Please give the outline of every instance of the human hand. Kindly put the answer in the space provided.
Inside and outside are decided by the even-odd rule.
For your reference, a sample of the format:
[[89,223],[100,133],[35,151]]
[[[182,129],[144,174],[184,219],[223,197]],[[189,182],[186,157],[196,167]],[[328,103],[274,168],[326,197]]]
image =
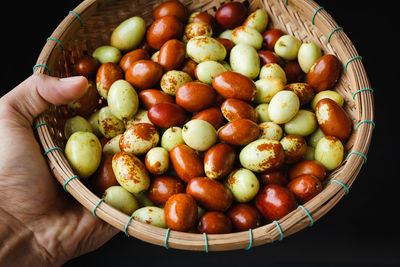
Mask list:
[[[20,225],[24,233],[30,231],[34,240],[28,240],[34,242],[38,251],[22,251],[7,255],[7,240],[2,239],[2,225],[6,219],[0,220],[0,265],[3,260],[7,263],[15,265],[19,262],[25,262],[37,267],[37,264],[31,260],[41,261],[40,265],[47,264],[53,266],[61,265],[70,259],[91,251],[102,245],[119,231],[101,220],[95,217],[85,208],[76,201],[71,201],[61,187],[52,176],[46,162],[41,153],[40,147],[33,134],[32,125],[34,118],[47,109],[50,103],[56,105],[65,104],[84,95],[87,85],[87,80],[83,77],[74,77],[63,79],[52,77],[42,74],[34,74],[27,79],[0,99],[0,209],[7,218],[14,218],[16,223],[7,227],[16,227]],[[35,253],[41,255],[29,255]]]

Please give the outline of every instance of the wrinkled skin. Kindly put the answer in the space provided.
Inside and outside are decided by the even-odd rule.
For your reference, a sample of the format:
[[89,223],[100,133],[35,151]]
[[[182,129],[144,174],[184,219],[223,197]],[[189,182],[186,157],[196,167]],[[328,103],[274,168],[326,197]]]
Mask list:
[[85,91],[87,80],[83,77],[75,77],[63,80],[42,74],[34,74],[0,99],[0,172],[0,208],[4,212],[9,214],[31,231],[39,246],[39,250],[19,252],[19,257],[14,258],[15,264],[25,261],[34,266],[44,265],[59,266],[70,259],[96,249],[116,234],[117,230],[94,216],[85,208],[63,191],[61,186],[51,174],[32,129],[33,119],[46,109],[50,103],[58,105],[67,103],[82,96]]

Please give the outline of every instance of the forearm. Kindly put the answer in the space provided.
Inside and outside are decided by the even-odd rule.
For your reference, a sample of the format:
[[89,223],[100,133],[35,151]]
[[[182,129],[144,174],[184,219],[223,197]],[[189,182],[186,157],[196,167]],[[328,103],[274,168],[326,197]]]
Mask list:
[[0,266],[53,266],[51,257],[47,251],[37,242],[32,231],[27,228],[18,220],[10,214],[5,211],[0,206]]

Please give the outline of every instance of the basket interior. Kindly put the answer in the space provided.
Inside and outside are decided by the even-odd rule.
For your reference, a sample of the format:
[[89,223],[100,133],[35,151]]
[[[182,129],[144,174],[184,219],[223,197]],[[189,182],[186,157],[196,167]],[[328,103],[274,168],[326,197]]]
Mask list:
[[[70,13],[52,35],[63,43],[63,48],[54,42],[48,41],[36,64],[44,64],[50,68],[53,76],[64,77],[72,75],[71,66],[82,54],[90,54],[99,46],[108,44],[112,31],[122,21],[135,15],[141,16],[149,26],[152,21],[151,15],[153,8],[164,1],[128,0],[113,0],[109,1],[85,1],[73,11],[80,17]],[[325,54],[335,54],[344,65],[358,55],[347,36],[341,31],[335,32],[328,43],[328,36],[338,26],[325,10],[317,10],[320,6],[311,0],[295,1],[267,0],[240,0],[252,11],[258,8],[266,10],[269,16],[268,28],[278,28],[305,41],[312,41],[319,45]],[[355,91],[369,87],[368,79],[360,60],[352,60],[346,71],[342,71],[340,79],[334,89],[343,96],[345,103],[343,107],[353,122],[352,136],[345,143],[345,159],[349,152],[355,150],[366,154],[370,143],[371,133],[368,125],[355,132],[355,126],[362,120],[373,120],[373,101],[371,95],[367,93],[354,100],[353,95]],[[344,162],[325,180],[325,187],[322,193],[305,205],[312,215],[315,221],[331,209],[340,199],[344,193],[341,187],[336,184],[330,184],[330,180],[339,177],[349,188],[359,171],[364,160],[359,157],[352,157]],[[39,128],[38,137],[44,150],[54,147],[64,147],[66,140],[63,133],[63,125],[65,118],[65,110],[54,106],[39,117],[36,123],[48,123],[50,127]],[[208,240],[211,250],[223,250],[247,247],[249,236],[247,232],[223,235],[210,236]],[[134,221],[128,230],[131,235],[155,244],[164,245],[165,229],[158,229]],[[187,249],[203,249],[204,243],[202,235],[185,233],[175,233],[171,231],[169,241],[172,247]],[[49,164],[56,177],[62,184],[74,174],[62,153],[56,151],[48,156]],[[308,216],[298,209],[281,220],[281,226],[287,236],[307,226],[309,222]],[[72,181],[70,193],[88,209],[92,210],[98,199],[80,180]],[[129,217],[103,203],[97,212],[99,216],[121,230],[125,228],[125,223]],[[280,233],[274,224],[269,224],[253,230],[254,245],[272,242],[280,237]],[[219,6],[229,1],[204,0],[194,1],[182,0],[190,11],[205,11],[214,15]],[[46,72],[45,68],[37,70],[41,72]]]

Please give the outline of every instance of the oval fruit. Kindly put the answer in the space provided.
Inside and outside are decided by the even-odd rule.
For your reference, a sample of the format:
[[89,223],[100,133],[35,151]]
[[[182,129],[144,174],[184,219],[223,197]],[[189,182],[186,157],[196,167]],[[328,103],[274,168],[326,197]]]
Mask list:
[[285,65],[284,66],[284,70],[286,74],[287,82],[288,83],[302,82],[303,81],[305,77],[305,73],[302,71],[300,66],[296,60],[292,60],[294,61],[287,61]]
[[138,96],[141,104],[142,104],[145,109],[149,109],[154,105],[160,103],[174,103],[174,102],[173,98],[169,95],[160,90],[156,89],[145,89],[140,92]]
[[341,107],[334,101],[328,98],[325,98],[320,100],[316,106],[315,113],[320,128],[324,133],[326,135],[334,136],[343,141],[347,139],[350,135],[352,127],[351,121],[349,117],[342,107]]
[[209,149],[205,155],[204,160],[204,170],[207,177],[214,179],[222,178],[229,174],[233,167],[235,163],[236,155],[235,150],[227,144],[221,143],[213,146]]
[[137,157],[130,153],[126,152],[118,152],[113,156],[112,163],[112,167],[117,180],[121,186],[130,192],[134,194],[139,193],[148,189],[150,184],[150,179],[148,174],[144,165]]
[[231,121],[235,119],[244,118],[257,122],[258,117],[257,114],[256,110],[249,104],[243,101],[237,99],[229,98],[224,101],[221,106],[221,110],[224,117],[229,121]]
[[309,84],[305,83],[298,82],[296,83],[291,83],[286,85],[284,89],[284,90],[288,90],[294,92],[298,97],[300,102],[300,106],[303,106],[307,104],[313,99],[314,95],[314,91],[312,87]]
[[235,44],[239,44],[240,43],[249,45],[253,47],[257,50],[261,49],[263,40],[262,36],[259,31],[251,27],[245,26],[241,26],[237,27],[233,30],[232,35],[232,40]]
[[147,89],[153,87],[160,79],[163,73],[163,69],[161,65],[151,60],[138,60],[131,65],[128,69],[125,74],[125,79],[137,89],[141,90],[142,89]]
[[280,143],[281,143],[285,153],[285,162],[290,164],[296,162],[300,160],[306,155],[307,151],[307,144],[304,138],[298,135],[287,135],[281,139]]
[[320,92],[315,95],[311,102],[311,105],[314,111],[316,106],[320,99],[329,98],[336,102],[338,105],[342,107],[344,103],[344,99],[343,98],[340,94],[335,91],[329,90],[325,90]]
[[279,141],[267,139],[259,139],[250,143],[242,149],[239,155],[240,162],[243,167],[255,172],[264,172],[277,169],[284,163],[285,155],[284,149]]
[[75,74],[77,75],[84,76],[89,79],[95,75],[100,65],[97,59],[90,55],[84,55],[80,57],[74,65],[73,68]]
[[197,229],[200,233],[213,234],[223,234],[230,233],[232,230],[232,223],[229,217],[227,217],[224,213],[216,211],[209,211],[204,214],[199,220],[198,224]]
[[135,197],[129,192],[121,186],[117,185],[118,186],[112,186],[106,189],[102,197],[106,203],[110,205],[124,213],[130,216],[133,212],[139,208],[139,204]]
[[261,219],[261,215],[258,210],[254,207],[252,205],[243,203],[240,203],[233,206],[228,210],[227,215],[231,220],[234,228],[237,232],[244,231],[248,231],[249,229],[253,229],[259,227],[262,223]]
[[164,209],[162,208],[157,207],[153,206],[147,206],[137,209],[132,215],[134,220],[147,224],[162,228],[167,228],[165,220]]
[[281,78],[268,76],[263,78],[256,81],[255,83],[257,92],[256,95],[254,102],[258,104],[265,103],[270,103],[271,100],[273,96],[284,89],[285,85],[284,81]]
[[113,63],[109,62],[101,65],[98,70],[96,76],[96,87],[99,94],[105,99],[107,99],[107,97],[109,89],[114,82],[118,80],[124,79],[124,74],[121,68],[117,65]]
[[283,131],[281,127],[277,124],[273,122],[264,122],[259,124],[259,127],[261,131],[261,135],[260,133],[259,139],[270,139],[280,141],[283,135]]
[[263,103],[258,105],[257,104],[256,108],[255,108],[258,115],[258,122],[262,122],[260,123],[267,122],[271,122],[271,120],[269,116],[268,110],[269,104],[267,103]]
[[186,193],[190,194],[196,201],[199,205],[207,210],[212,211],[219,211],[223,212],[227,210],[230,206],[232,204],[233,198],[231,191],[225,186],[221,183],[216,180],[205,177],[197,177],[190,180],[187,185],[186,189]]
[[120,135],[115,136],[107,141],[104,145],[103,148],[103,154],[108,155],[112,155],[112,156],[116,153],[121,151],[119,145],[119,141],[122,135],[123,134],[118,134]]
[[158,176],[153,179],[149,188],[148,195],[149,199],[156,204],[163,205],[172,195],[185,192],[185,186],[181,179],[175,177],[165,176]]
[[138,110],[139,102],[138,96],[134,88],[127,81],[123,80],[116,80],[112,85],[109,90],[108,95],[107,102],[110,109],[114,116],[121,120],[126,120],[130,119],[135,115]]
[[105,154],[103,154],[102,157],[101,162],[98,168],[97,169],[92,181],[92,183],[93,189],[96,194],[96,195],[100,196],[104,193],[106,189],[112,186],[116,186],[119,185],[119,184],[112,169],[112,161],[113,155]]
[[282,35],[276,42],[274,48],[275,53],[282,58],[286,60],[293,60],[297,58],[298,52],[301,45],[301,41],[296,37],[291,35]]
[[229,60],[232,70],[246,76],[251,79],[255,79],[259,75],[260,69],[260,60],[256,49],[248,44],[240,43],[234,46],[230,52]]
[[148,117],[151,122],[155,125],[162,128],[169,128],[173,126],[180,126],[186,121],[187,117],[185,112],[183,108],[176,104],[172,103],[159,103],[152,106],[148,111]]
[[230,98],[240,99],[246,101],[253,101],[256,93],[256,87],[253,81],[249,78],[239,73],[231,71],[227,71],[219,74],[215,77],[212,83],[213,88],[225,99]]
[[317,126],[317,121],[314,113],[310,111],[306,110],[299,110],[295,116],[289,121],[285,123],[284,128],[286,134],[293,135],[307,136],[314,132]]
[[257,52],[259,56],[261,66],[262,66],[266,65],[264,64],[275,63],[281,66],[281,67],[284,66],[284,62],[283,61],[275,52],[268,50],[258,50]]
[[291,120],[295,116],[299,109],[300,105],[299,99],[296,94],[291,91],[284,90],[275,94],[270,101],[268,109],[269,115],[272,121],[278,124],[282,124],[287,122]]
[[340,62],[336,56],[329,54],[323,56],[316,60],[314,64],[310,68],[306,76],[306,81],[309,85],[313,87],[316,92],[319,92],[333,88],[340,76],[341,66]]
[[124,72],[126,72],[131,65],[138,60],[149,59],[149,55],[147,51],[144,49],[135,49],[125,54],[121,59],[119,63],[119,65]]
[[217,129],[221,126],[224,120],[223,114],[222,113],[220,109],[211,107],[213,108],[211,108],[205,109],[195,114],[192,118],[192,120],[197,119],[205,120],[211,124]]
[[103,45],[105,46],[100,46],[95,49],[92,54],[93,57],[98,60],[100,64],[108,63],[108,62],[112,63],[117,64],[121,58],[122,55],[120,50],[115,47],[107,45]]
[[176,91],[176,97],[175,99],[177,104],[182,107],[187,111],[192,112],[197,112],[209,107],[214,103],[216,96],[214,89],[210,86],[204,83],[200,82],[190,82],[180,85]]
[[271,184],[266,186],[262,189],[258,195],[255,200],[256,207],[267,220],[270,221],[278,220],[297,208],[297,202],[292,192],[286,188],[275,184]]
[[329,171],[333,170],[339,166],[343,159],[344,153],[344,148],[342,142],[338,138],[331,136],[323,136],[318,142],[315,148],[315,159],[323,165],[325,169]]
[[268,15],[265,10],[261,9],[257,9],[249,15],[243,23],[242,25],[256,29],[259,32],[263,32],[267,26],[268,24]]
[[125,131],[122,135],[120,139],[119,144],[121,151],[127,152],[131,153],[135,155],[142,155],[148,152],[152,148],[156,146],[159,140],[159,134],[157,130],[153,125],[146,123],[139,123],[134,125]]
[[180,2],[176,0],[170,0],[164,2],[159,5],[153,10],[152,15],[153,20],[156,20],[162,17],[170,15],[177,17],[182,23],[186,22],[188,16],[186,7]]
[[294,165],[289,169],[288,176],[290,180],[292,180],[297,177],[303,175],[312,175],[316,177],[321,181],[323,181],[326,175],[326,172],[324,167],[322,164],[315,160],[304,160]]
[[79,131],[82,132],[93,132],[92,129],[92,127],[88,121],[84,118],[81,116],[77,115],[73,117],[66,120],[64,128],[64,134],[66,139],[67,139],[74,133]]
[[167,93],[168,95],[175,96],[176,94],[177,89],[183,84],[188,82],[192,82],[192,80],[191,76],[187,73],[183,71],[173,70],[171,70],[167,72],[161,77],[160,86],[163,92]]
[[66,144],[65,149],[65,154],[71,166],[80,178],[84,178],[88,177],[93,174],[94,174],[101,162],[102,150],[100,142],[97,137],[97,136],[90,132],[76,132],[71,135]]
[[260,186],[259,182],[255,174],[249,170],[244,168],[240,168],[231,172],[231,173],[228,177],[225,182],[226,186],[231,190],[234,200],[241,203],[248,202],[252,200],[257,194],[259,190]]
[[232,29],[238,26],[246,19],[248,12],[247,8],[241,3],[237,2],[231,2],[223,5],[219,7],[215,15],[216,20],[219,26],[224,29]]
[[260,130],[257,124],[251,120],[245,119],[236,119],[231,121],[225,125],[218,131],[218,135],[219,139],[229,144],[236,146],[243,146],[248,144],[258,138],[260,134]]
[[288,180],[284,174],[281,170],[274,170],[276,171],[271,171],[263,173],[260,176],[259,174],[259,178],[264,185],[271,184],[276,184],[284,187],[288,184]]
[[287,186],[290,191],[294,194],[297,200],[300,204],[303,204],[307,202],[313,198],[322,191],[322,186],[321,181],[317,178],[315,176],[306,174],[307,175],[302,175],[297,177],[291,181],[290,182]]
[[267,77],[274,77],[279,78],[284,82],[282,83],[286,84],[287,80],[286,74],[282,67],[279,64],[275,63],[270,63],[263,65],[260,71],[259,79],[263,79]]
[[322,56],[322,52],[318,45],[313,42],[306,42],[302,44],[301,45],[298,52],[298,62],[301,68],[304,73],[308,73],[309,70],[316,60]]
[[183,41],[187,43],[190,39],[199,36],[207,36],[212,37],[213,30],[210,24],[202,21],[195,21],[197,22],[192,22],[187,24],[185,27],[183,37]]
[[171,39],[180,39],[183,32],[183,25],[181,21],[176,17],[171,15],[167,15],[159,18],[154,21],[150,26],[147,31],[146,38],[148,45],[155,50],[159,50],[165,42]]
[[191,120],[185,124],[182,128],[182,136],[186,144],[193,149],[200,151],[205,151],[209,149],[213,145],[214,145],[217,140],[217,136],[216,131],[213,125],[212,125],[206,121],[196,119],[198,120]]
[[159,51],[158,58],[157,62],[167,71],[175,69],[179,67],[183,63],[185,56],[185,46],[182,42],[175,39],[171,39],[171,40],[166,41],[162,46]]
[[176,173],[177,173],[178,177],[182,179],[183,181],[188,182],[193,178],[201,176],[204,174],[203,163],[201,158],[197,155],[195,151],[188,146],[184,144],[180,144],[173,147],[170,152],[170,159]]
[[168,152],[172,150],[173,147],[180,144],[184,144],[184,141],[182,135],[182,129],[179,127],[174,126],[176,127],[171,127],[166,130],[162,135],[161,140],[161,146],[167,150]]
[[109,107],[105,106],[106,107],[101,108],[99,112],[99,118],[98,116],[99,126],[99,130],[105,138],[112,138],[118,135],[123,133],[125,131],[125,127],[123,122],[113,115]]
[[277,41],[280,37],[284,35],[284,34],[281,30],[277,29],[269,29],[263,33],[263,42],[265,49],[272,51],[274,51],[274,48]]
[[158,175],[164,174],[168,170],[169,166],[169,154],[167,150],[165,148],[161,147],[153,147],[146,153],[145,160],[145,164],[146,168],[151,174]]
[[113,31],[110,38],[110,42],[111,46],[115,47],[122,51],[128,51],[133,49],[139,46],[142,41],[146,31],[146,26],[145,21],[140,16],[135,16],[125,20],[116,27]]
[[167,227],[173,230],[180,231],[187,231],[191,229],[195,225],[198,215],[198,208],[196,202],[191,195],[183,193],[179,193],[170,197],[165,204],[164,209],[165,221]]
[[220,61],[225,59],[226,55],[226,51],[224,46],[214,38],[207,36],[198,36],[190,39],[187,44],[186,49],[188,56],[197,63],[202,63],[200,62],[211,60],[216,61]]
[[195,75],[197,79],[204,83],[208,84],[212,84],[212,82],[215,76],[223,72],[227,71],[225,67],[220,63],[215,61],[209,60],[211,61],[204,61],[198,64],[195,69]]

